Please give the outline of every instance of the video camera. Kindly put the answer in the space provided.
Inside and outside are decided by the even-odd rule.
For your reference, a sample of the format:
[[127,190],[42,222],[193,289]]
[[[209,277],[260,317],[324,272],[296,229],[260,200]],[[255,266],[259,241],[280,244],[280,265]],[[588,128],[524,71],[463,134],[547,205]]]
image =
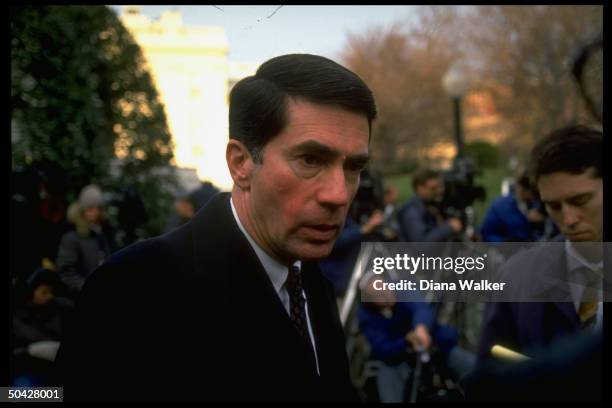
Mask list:
[[486,190],[481,186],[475,185],[474,181],[474,177],[480,173],[473,161],[470,157],[461,156],[457,156],[454,161],[451,169],[443,173],[443,177],[445,188],[444,196],[440,204],[440,209],[446,217],[456,217],[464,220],[466,208],[472,205],[476,200],[484,201],[486,197]]
[[366,169],[361,173],[359,186],[356,194],[348,214],[359,224],[365,223],[375,210],[384,210],[384,192],[383,188],[382,177],[374,171],[370,169]]
[[[361,173],[359,186],[348,215],[354,219],[360,225],[364,225],[376,210],[384,211],[385,207],[383,179],[381,175],[372,169],[368,168]],[[396,229],[391,223],[387,220],[375,229],[372,233],[378,241],[386,241],[389,239],[384,232],[386,230],[396,231]]]

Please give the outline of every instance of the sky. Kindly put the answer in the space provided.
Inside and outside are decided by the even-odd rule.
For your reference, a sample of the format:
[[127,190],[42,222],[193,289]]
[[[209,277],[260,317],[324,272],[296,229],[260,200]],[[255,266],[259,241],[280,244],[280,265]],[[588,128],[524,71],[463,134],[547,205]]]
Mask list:
[[[294,5],[278,6],[255,6],[201,5],[183,6],[165,5],[146,6],[142,5],[141,13],[155,19],[165,10],[176,9],[181,11],[184,25],[222,26],[225,30],[229,45],[229,60],[237,61],[262,62],[274,56],[290,53],[313,53],[337,60],[347,40],[347,32],[360,33],[376,25],[390,26],[393,22],[408,23],[414,16],[417,6],[327,6],[323,5],[301,6]],[[119,13],[122,6],[110,6]]]

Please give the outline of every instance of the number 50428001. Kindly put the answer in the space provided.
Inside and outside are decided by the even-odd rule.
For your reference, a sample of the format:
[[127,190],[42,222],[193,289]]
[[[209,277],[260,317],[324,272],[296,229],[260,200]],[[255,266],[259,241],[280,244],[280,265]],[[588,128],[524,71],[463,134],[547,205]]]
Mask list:
[[0,401],[53,401],[61,401],[63,396],[62,389],[57,387],[20,387],[18,388],[2,387],[2,397]]

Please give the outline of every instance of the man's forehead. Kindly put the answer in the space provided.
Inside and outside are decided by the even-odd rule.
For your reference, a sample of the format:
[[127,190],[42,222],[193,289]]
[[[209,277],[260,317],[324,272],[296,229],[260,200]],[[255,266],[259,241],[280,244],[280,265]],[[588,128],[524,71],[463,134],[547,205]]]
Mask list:
[[300,152],[330,156],[342,156],[357,157],[367,159],[368,157],[368,147],[367,145],[363,147],[355,149],[348,149],[342,145],[332,145],[324,141],[313,138],[309,138],[304,140],[295,140],[292,144],[288,146],[288,150],[295,152]]
[[442,184],[442,177],[436,176],[437,177],[433,177],[426,180],[424,184],[427,186],[431,187],[436,186],[436,187],[441,184]]
[[301,153],[319,154],[330,157],[336,157],[367,156],[369,149],[369,125],[365,114],[358,114],[337,106],[317,104],[303,99],[289,98],[288,103],[287,121],[286,125],[277,138],[276,142],[281,144],[283,151],[294,154]]
[[601,186],[602,178],[594,177],[591,172],[587,172],[580,174],[573,174],[565,172],[557,172],[546,174],[539,177],[537,184],[541,199],[545,201],[560,201],[570,199],[581,195],[595,192]]
[[287,122],[288,125],[295,124],[308,118],[315,121],[315,123],[319,123],[318,119],[326,113],[336,114],[340,113],[343,116],[351,116],[357,119],[358,124],[367,126],[369,132],[369,122],[367,114],[364,112],[357,112],[337,104],[332,104],[320,103],[299,97],[288,97],[286,106]]

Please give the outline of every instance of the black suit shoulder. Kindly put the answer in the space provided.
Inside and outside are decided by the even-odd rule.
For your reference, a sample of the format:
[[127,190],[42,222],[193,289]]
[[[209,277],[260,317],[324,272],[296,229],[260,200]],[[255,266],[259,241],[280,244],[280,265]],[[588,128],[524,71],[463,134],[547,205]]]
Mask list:
[[[171,235],[152,238],[135,243],[111,256],[89,276],[78,297],[74,314],[67,326],[56,361],[58,384],[66,386],[66,400],[128,400],[139,393],[135,390],[156,379],[147,377],[145,367],[152,362],[159,366],[169,366],[171,356],[163,350],[171,342],[172,322],[176,311],[173,279],[179,274],[180,266],[172,268],[173,259],[187,259],[187,251],[181,251],[188,230]],[[99,395],[102,389],[107,386],[112,390],[105,396]],[[116,384],[132,385],[134,389],[123,389]]]
[[304,399],[319,400],[351,400],[354,396],[350,383],[343,331],[339,321],[333,290],[329,281],[323,277],[316,263],[304,261],[304,288],[307,292],[310,317],[316,340],[321,373],[320,379],[309,371],[302,350],[303,344],[253,249],[233,218],[228,194],[218,194],[191,221],[168,234],[137,243],[111,257],[94,274],[84,288],[77,310],[77,319],[58,355],[59,366],[63,367],[65,400],[114,400],[119,401],[150,400],[263,401]]
[[122,266],[141,267],[160,266],[160,262],[164,263],[169,257],[185,255],[185,244],[187,243],[190,232],[187,223],[173,231],[157,237],[151,238],[136,242],[112,255],[105,261],[105,265],[111,267]]
[[546,300],[543,294],[540,293],[543,288],[550,284],[549,279],[554,278],[563,278],[566,269],[565,256],[563,244],[561,243],[542,242],[520,250],[505,261],[499,271],[499,281],[507,283],[506,289],[498,296],[503,297],[507,297],[508,300],[529,300],[531,295],[533,300]]

